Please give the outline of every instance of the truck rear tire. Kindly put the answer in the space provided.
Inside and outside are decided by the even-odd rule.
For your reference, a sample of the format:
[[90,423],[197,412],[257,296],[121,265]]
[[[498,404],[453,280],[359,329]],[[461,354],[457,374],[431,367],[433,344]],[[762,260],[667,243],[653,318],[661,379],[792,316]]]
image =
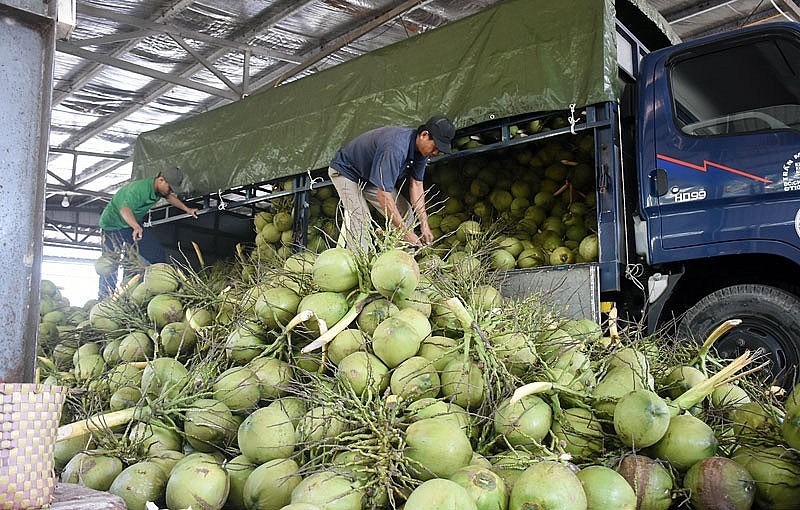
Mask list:
[[747,350],[754,351],[759,348],[763,349],[771,364],[768,368],[776,383],[789,387],[793,384],[795,371],[800,364],[800,298],[778,288],[762,285],[744,284],[723,288],[708,295],[687,311],[680,323],[679,330],[680,336],[694,339],[701,344],[715,328],[726,320],[739,318],[743,322],[715,342],[715,348],[718,355],[724,358],[735,358]]

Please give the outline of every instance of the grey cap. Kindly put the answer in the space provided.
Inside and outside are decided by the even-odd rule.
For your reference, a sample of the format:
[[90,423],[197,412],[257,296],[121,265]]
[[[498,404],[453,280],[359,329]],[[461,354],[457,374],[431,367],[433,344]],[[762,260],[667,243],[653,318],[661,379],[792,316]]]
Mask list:
[[167,169],[160,172],[157,177],[163,177],[167,182],[170,186],[172,192],[177,193],[183,191],[182,186],[184,177],[182,171],[177,167],[172,167]]
[[454,137],[456,129],[452,122],[446,117],[441,115],[437,115],[432,117],[426,122],[425,126],[431,135],[435,143],[436,148],[443,153],[448,153],[452,152],[451,144]]

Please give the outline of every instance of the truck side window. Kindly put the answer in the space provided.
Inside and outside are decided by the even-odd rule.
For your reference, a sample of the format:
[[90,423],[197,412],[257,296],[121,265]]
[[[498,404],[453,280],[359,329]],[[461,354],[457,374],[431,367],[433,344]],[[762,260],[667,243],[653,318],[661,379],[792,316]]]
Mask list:
[[678,57],[669,65],[669,73],[675,121],[683,133],[696,136],[718,136],[786,129],[800,130],[800,47],[796,41],[778,37],[770,39],[756,39],[701,54],[692,53],[682,58]]

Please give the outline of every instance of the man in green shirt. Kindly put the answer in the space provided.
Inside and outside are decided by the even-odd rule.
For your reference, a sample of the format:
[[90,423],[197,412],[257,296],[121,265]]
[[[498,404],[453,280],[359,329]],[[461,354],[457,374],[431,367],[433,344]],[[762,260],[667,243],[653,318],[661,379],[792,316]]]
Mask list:
[[[177,168],[170,168],[154,177],[141,179],[130,182],[119,189],[107,205],[100,217],[99,224],[102,232],[103,250],[110,252],[125,245],[136,246],[139,256],[149,263],[166,262],[166,256],[164,248],[153,235],[142,228],[141,221],[149,210],[163,197],[168,203],[197,219],[197,209],[185,205],[175,194],[181,187],[183,180],[182,172]],[[116,286],[116,270],[111,275],[100,278],[100,297],[102,298],[112,293]]]

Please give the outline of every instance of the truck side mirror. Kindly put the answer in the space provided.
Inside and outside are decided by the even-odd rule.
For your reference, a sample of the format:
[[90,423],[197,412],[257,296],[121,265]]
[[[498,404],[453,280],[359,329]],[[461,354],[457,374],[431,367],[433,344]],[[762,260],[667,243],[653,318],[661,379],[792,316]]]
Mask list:
[[658,168],[650,173],[652,191],[653,195],[659,197],[664,195],[667,193],[668,189],[667,175],[665,169]]

